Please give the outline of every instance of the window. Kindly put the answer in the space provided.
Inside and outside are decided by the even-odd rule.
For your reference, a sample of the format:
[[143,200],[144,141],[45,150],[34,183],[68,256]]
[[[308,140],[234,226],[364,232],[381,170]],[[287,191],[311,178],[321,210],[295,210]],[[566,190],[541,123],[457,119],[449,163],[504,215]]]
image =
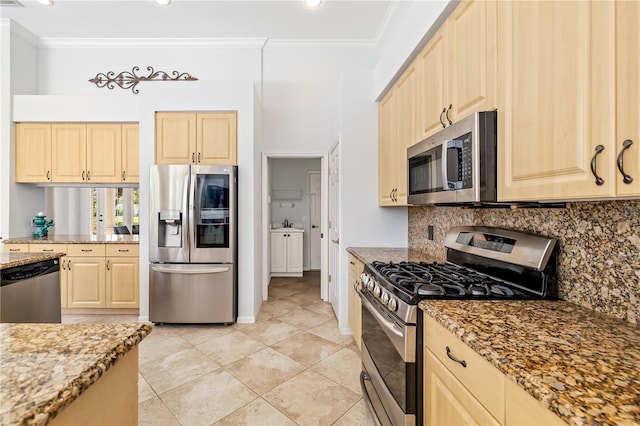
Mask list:
[[118,232],[114,228],[126,226],[129,233],[137,233],[137,229],[139,224],[139,197],[137,188],[92,188],[91,205],[92,216],[91,221],[91,231],[93,235],[110,235]]

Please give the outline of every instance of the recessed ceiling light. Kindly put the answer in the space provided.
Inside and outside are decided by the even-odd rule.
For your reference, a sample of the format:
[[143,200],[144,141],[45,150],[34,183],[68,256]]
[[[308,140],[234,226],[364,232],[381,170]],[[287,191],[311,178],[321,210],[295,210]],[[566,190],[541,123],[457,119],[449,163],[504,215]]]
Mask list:
[[164,6],[166,6],[170,4],[171,2],[171,0],[153,0],[158,4]]
[[322,0],[304,0],[304,4],[308,7],[311,8],[315,8],[319,6],[322,2]]
[[54,4],[54,0],[38,0],[39,3],[45,5],[50,6]]

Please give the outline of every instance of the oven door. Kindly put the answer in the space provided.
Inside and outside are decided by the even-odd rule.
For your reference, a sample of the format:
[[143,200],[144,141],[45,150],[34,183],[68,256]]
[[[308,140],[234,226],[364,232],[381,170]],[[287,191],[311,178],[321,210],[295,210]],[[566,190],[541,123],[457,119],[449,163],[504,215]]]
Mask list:
[[365,398],[370,408],[382,425],[414,425],[416,420],[417,391],[416,358],[416,325],[403,323],[376,300],[365,293],[359,292],[362,305],[362,353],[363,371],[361,375],[361,383]]

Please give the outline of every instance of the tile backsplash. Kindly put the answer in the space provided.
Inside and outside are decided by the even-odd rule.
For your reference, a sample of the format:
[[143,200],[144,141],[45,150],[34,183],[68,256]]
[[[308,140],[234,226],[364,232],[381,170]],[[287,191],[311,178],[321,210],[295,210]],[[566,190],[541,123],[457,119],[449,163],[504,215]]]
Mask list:
[[[568,203],[566,208],[471,209],[456,207],[408,207],[408,248],[419,250],[441,259],[445,258],[444,237],[448,229],[453,226],[472,225],[502,227],[557,238],[559,242],[558,275],[558,293],[560,298],[611,316],[623,319],[635,325],[640,319],[640,201],[608,201],[604,202],[590,202]],[[427,225],[434,226],[434,240],[427,240]]]

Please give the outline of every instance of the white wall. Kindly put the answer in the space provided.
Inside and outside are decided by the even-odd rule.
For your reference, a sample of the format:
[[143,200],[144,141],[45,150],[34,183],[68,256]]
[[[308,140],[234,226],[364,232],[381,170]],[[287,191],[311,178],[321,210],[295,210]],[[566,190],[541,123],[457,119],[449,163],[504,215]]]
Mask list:
[[33,185],[16,184],[13,177],[15,168],[14,160],[14,136],[15,128],[12,121],[12,94],[32,93],[36,91],[37,50],[34,44],[36,39],[16,24],[2,18],[0,22],[0,49],[2,53],[0,71],[0,234],[3,238],[28,235],[32,232],[30,219],[39,211],[44,210],[44,190]]
[[374,76],[374,93],[377,98],[397,73],[407,59],[421,43],[425,35],[449,3],[457,3],[457,1],[431,0],[425,1],[400,2],[397,12],[393,17],[383,38],[380,43],[378,61],[375,67]]

